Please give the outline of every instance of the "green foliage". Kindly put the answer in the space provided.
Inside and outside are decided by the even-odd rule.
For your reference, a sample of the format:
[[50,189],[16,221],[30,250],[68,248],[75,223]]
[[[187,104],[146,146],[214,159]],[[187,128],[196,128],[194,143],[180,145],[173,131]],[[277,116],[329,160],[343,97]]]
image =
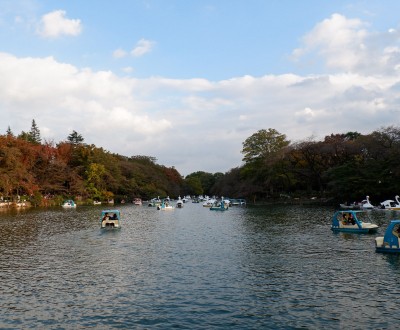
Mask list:
[[36,144],[40,144],[41,142],[40,130],[39,129],[34,119],[33,118],[31,128],[29,134],[29,141]]
[[73,132],[69,135],[67,139],[71,144],[76,145],[83,143],[84,139],[81,134],[77,133],[74,129]]
[[212,173],[202,172],[204,171],[200,171],[189,174],[185,179],[185,180],[191,182],[192,179],[200,181],[203,194],[209,195],[211,194],[211,190],[214,185],[216,182],[216,178]]
[[280,133],[274,129],[269,128],[268,130],[262,129],[255,133],[244,141],[243,146],[242,153],[244,154],[243,161],[247,164],[256,162],[257,163],[265,161],[275,156],[281,150],[289,145],[290,141],[286,140],[286,136]]

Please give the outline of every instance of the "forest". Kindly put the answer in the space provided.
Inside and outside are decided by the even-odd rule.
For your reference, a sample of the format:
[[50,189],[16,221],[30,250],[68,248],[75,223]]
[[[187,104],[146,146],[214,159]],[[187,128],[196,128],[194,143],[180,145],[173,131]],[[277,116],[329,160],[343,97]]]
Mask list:
[[214,195],[246,199],[250,202],[302,199],[314,198],[329,203],[361,201],[367,194],[376,204],[386,199],[393,199],[400,191],[400,128],[394,126],[384,127],[365,135],[355,132],[327,135],[322,141],[311,138],[302,141],[292,142],[283,134],[272,128],[262,129],[254,133],[242,143],[243,165],[223,173],[194,172],[184,177],[173,167],[168,167],[158,164],[154,156],[145,155],[123,156],[92,145],[85,144],[83,136],[74,130],[65,140],[58,143],[42,141],[39,128],[33,119],[31,129],[16,136],[9,127],[5,135],[0,135],[0,198],[9,201],[25,200],[36,206],[59,205],[65,198],[71,198],[82,204],[113,199],[117,202],[130,201],[137,196],[145,200],[158,196],[176,198],[180,195]]

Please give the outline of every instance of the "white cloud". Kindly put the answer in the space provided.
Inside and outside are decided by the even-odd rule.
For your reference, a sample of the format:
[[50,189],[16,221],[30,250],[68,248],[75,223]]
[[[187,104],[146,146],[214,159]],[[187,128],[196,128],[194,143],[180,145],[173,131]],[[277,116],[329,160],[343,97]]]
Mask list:
[[[52,57],[40,58],[20,58],[0,52],[0,116],[9,120],[0,122],[0,130],[5,132],[9,124],[15,134],[28,130],[34,118],[46,139],[63,140],[74,130],[82,134],[86,141],[114,152],[129,156],[138,154],[156,157],[161,165],[174,166],[183,174],[201,170],[212,172],[226,171],[241,164],[241,151],[243,141],[259,129],[275,128],[293,141],[300,140],[313,135],[320,139],[328,134],[352,131],[368,133],[383,126],[398,125],[397,112],[400,107],[399,91],[400,77],[395,70],[400,68],[400,54],[399,35],[396,29],[382,33],[370,32],[366,23],[337,14],[317,24],[304,38],[302,46],[294,52],[300,60],[316,54],[330,68],[335,69],[332,73],[302,76],[293,74],[269,75],[258,77],[247,75],[219,81],[210,81],[206,79],[171,79],[163,77],[140,79],[119,76],[109,71],[94,71],[59,62]],[[144,40],[138,43],[137,56],[152,49],[152,43]],[[123,71],[132,72],[130,66]]]
[[113,53],[113,57],[116,58],[122,58],[127,56],[127,52],[122,49],[116,49]]
[[78,19],[70,19],[66,18],[66,12],[62,10],[57,10],[44,15],[43,15],[38,26],[37,31],[40,35],[46,38],[56,38],[63,35],[73,36],[77,36],[81,33],[82,29],[81,21]]
[[140,39],[137,43],[133,50],[132,49],[131,53],[134,57],[138,57],[142,56],[147,53],[151,52],[155,44],[155,42],[148,40],[144,39]]
[[399,31],[392,28],[383,32],[376,32],[368,30],[369,25],[359,19],[351,19],[339,14],[333,14],[330,18],[326,19],[319,23],[306,35],[302,38],[302,46],[294,50],[292,54],[294,59],[298,60],[302,60],[315,56],[323,61],[328,68],[339,72],[341,71],[366,74],[396,74],[399,68],[400,58],[400,54],[398,46],[400,35]]

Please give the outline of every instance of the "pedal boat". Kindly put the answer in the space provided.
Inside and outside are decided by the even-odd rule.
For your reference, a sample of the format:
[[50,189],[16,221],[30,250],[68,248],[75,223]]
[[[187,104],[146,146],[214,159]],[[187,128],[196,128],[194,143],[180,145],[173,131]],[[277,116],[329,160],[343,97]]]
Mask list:
[[383,237],[375,237],[376,252],[387,253],[400,253],[400,220],[392,220],[388,226],[385,233]]
[[101,222],[101,228],[104,229],[120,229],[121,227],[121,215],[119,210],[103,210],[101,214],[100,220]]
[[362,211],[348,210],[342,210],[338,211],[333,215],[331,229],[335,232],[363,233],[372,233],[378,230],[379,226],[370,222],[366,222],[362,220],[362,216],[366,213]]

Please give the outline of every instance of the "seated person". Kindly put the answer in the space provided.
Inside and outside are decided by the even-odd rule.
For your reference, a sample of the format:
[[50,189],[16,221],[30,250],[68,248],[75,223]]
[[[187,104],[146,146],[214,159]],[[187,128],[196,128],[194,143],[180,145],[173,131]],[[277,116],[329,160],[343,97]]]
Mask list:
[[105,213],[105,214],[102,220],[103,221],[109,220],[109,216],[108,213]]

